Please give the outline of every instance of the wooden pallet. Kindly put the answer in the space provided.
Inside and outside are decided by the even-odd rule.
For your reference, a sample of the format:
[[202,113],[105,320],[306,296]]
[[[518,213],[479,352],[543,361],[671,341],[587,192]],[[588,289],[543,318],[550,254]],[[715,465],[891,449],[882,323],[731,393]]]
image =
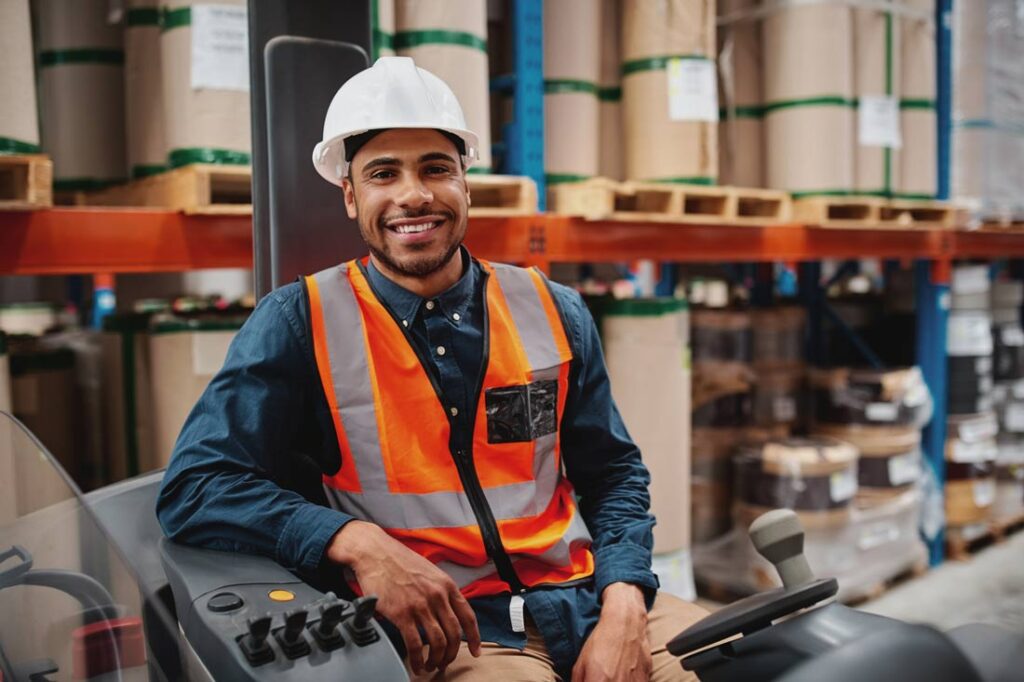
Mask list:
[[47,155],[37,154],[27,155],[0,155],[0,210],[28,210],[53,206],[53,193],[52,186],[53,168],[51,159]]
[[591,220],[619,220],[623,221],[695,224],[723,224],[756,226],[782,224],[791,222],[791,201],[787,193],[771,190],[730,187],[712,187],[693,185],[634,182],[617,182],[602,177],[575,183],[563,183],[549,187],[548,199],[549,211],[578,216]]
[[823,228],[856,229],[953,229],[963,222],[962,211],[955,205],[938,201],[889,200],[873,197],[809,197],[794,200],[793,213],[794,221]]
[[889,591],[925,574],[928,570],[928,563],[922,560],[916,561],[884,580],[868,587],[853,594],[844,595],[841,600],[845,605],[856,606],[877,599]]
[[470,217],[498,217],[516,215],[532,215],[538,212],[538,198],[536,184],[531,178],[523,176],[485,175],[468,174],[467,179],[471,195]]
[[162,173],[132,181],[123,185],[88,193],[85,200],[88,205],[99,206],[131,206],[160,207],[183,211],[188,214],[247,215],[252,213],[251,196],[251,170],[249,166],[241,166],[210,164],[193,164]]
[[1002,542],[1014,534],[1024,531],[1024,513],[1013,517],[960,527],[947,528],[946,534],[947,556],[952,559],[961,560],[966,560],[983,549]]

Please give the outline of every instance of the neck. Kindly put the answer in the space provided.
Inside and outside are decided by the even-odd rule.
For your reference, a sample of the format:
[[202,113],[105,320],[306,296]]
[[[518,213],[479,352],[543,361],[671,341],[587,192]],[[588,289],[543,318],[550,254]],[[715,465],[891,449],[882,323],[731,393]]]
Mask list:
[[389,279],[403,288],[423,298],[432,298],[445,291],[455,284],[461,277],[463,268],[462,257],[462,250],[458,249],[445,265],[429,275],[421,277],[404,274],[390,268],[379,260],[371,252],[370,259],[378,271]]

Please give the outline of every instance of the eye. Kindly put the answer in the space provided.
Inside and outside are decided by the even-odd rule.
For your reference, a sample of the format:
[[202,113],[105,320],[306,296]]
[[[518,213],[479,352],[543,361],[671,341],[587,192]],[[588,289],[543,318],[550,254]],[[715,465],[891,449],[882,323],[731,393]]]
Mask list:
[[440,165],[433,166],[429,166],[426,170],[427,175],[446,175],[452,172],[450,168],[446,166]]
[[370,177],[373,180],[384,180],[392,178],[395,176],[395,172],[390,170],[379,170],[372,173]]

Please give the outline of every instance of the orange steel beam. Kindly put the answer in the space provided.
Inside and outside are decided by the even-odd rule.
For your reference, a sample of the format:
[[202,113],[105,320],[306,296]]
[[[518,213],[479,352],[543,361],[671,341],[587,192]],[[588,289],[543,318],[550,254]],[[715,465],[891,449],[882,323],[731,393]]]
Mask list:
[[[664,262],[765,261],[801,261],[825,258],[921,258],[947,262],[957,257],[1024,257],[1024,232],[970,232],[927,230],[835,230],[798,225],[754,227],[596,221],[551,214],[508,217],[471,217],[466,242],[473,254],[493,260],[548,267],[553,262],[626,262],[637,259],[653,259]],[[247,216],[188,215],[160,209],[58,208],[26,212],[0,212],[0,274],[53,274],[179,271],[220,267],[252,267],[251,219]]]

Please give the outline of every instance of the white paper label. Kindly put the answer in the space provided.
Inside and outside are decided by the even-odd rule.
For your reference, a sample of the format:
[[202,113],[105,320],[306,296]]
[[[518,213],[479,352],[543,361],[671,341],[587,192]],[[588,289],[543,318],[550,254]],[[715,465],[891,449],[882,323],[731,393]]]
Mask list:
[[870,524],[863,528],[858,537],[857,542],[858,548],[862,551],[867,551],[899,540],[899,529],[896,524],[888,522],[881,522],[883,523]]
[[211,376],[217,373],[222,367],[228,351],[230,344],[234,337],[234,332],[200,332],[192,334],[192,362],[194,374],[198,376]]
[[893,96],[861,96],[859,102],[859,142],[860,146],[883,147],[899,149],[902,145],[898,99]]
[[715,62],[701,59],[669,59],[667,63],[669,118],[675,121],[696,121],[717,122],[719,118]]
[[868,420],[879,422],[890,422],[895,420],[898,414],[898,405],[891,403],[871,403],[866,406],[865,413]]
[[513,632],[525,632],[524,603],[524,597],[517,595],[513,595],[510,599],[510,606],[509,604],[511,628]]
[[796,402],[792,396],[778,396],[773,399],[773,412],[775,420],[779,422],[786,422],[794,420],[796,416]]
[[1018,380],[1012,384],[1011,391],[1014,398],[1024,399],[1024,380]]
[[1014,347],[1024,346],[1024,331],[1018,327],[1002,327],[1000,331],[1003,344],[1007,346]]
[[1006,430],[1015,433],[1019,433],[1024,432],[1024,404],[1020,403],[1012,403],[1007,406],[1004,415],[1004,425]]
[[898,486],[907,484],[916,481],[920,476],[921,471],[920,464],[920,457],[919,452],[915,451],[889,458],[887,462],[889,481],[892,486]]
[[216,89],[249,92],[249,63],[247,10],[245,6],[198,4],[191,7],[192,48],[191,85],[193,89]]
[[830,496],[833,502],[840,502],[851,499],[856,493],[857,489],[857,479],[855,470],[851,469],[831,474],[830,479]]
[[994,480],[989,479],[975,481],[973,485],[973,496],[976,507],[988,507],[994,502],[995,498],[996,488]]
[[968,443],[974,443],[983,440],[987,440],[995,437],[998,432],[998,425],[993,415],[987,415],[985,416],[962,422],[957,426],[957,433],[959,440]]
[[997,448],[994,442],[990,440],[972,443],[968,443],[958,440],[953,443],[952,452],[952,461],[960,463],[978,463],[993,460],[997,457]]

